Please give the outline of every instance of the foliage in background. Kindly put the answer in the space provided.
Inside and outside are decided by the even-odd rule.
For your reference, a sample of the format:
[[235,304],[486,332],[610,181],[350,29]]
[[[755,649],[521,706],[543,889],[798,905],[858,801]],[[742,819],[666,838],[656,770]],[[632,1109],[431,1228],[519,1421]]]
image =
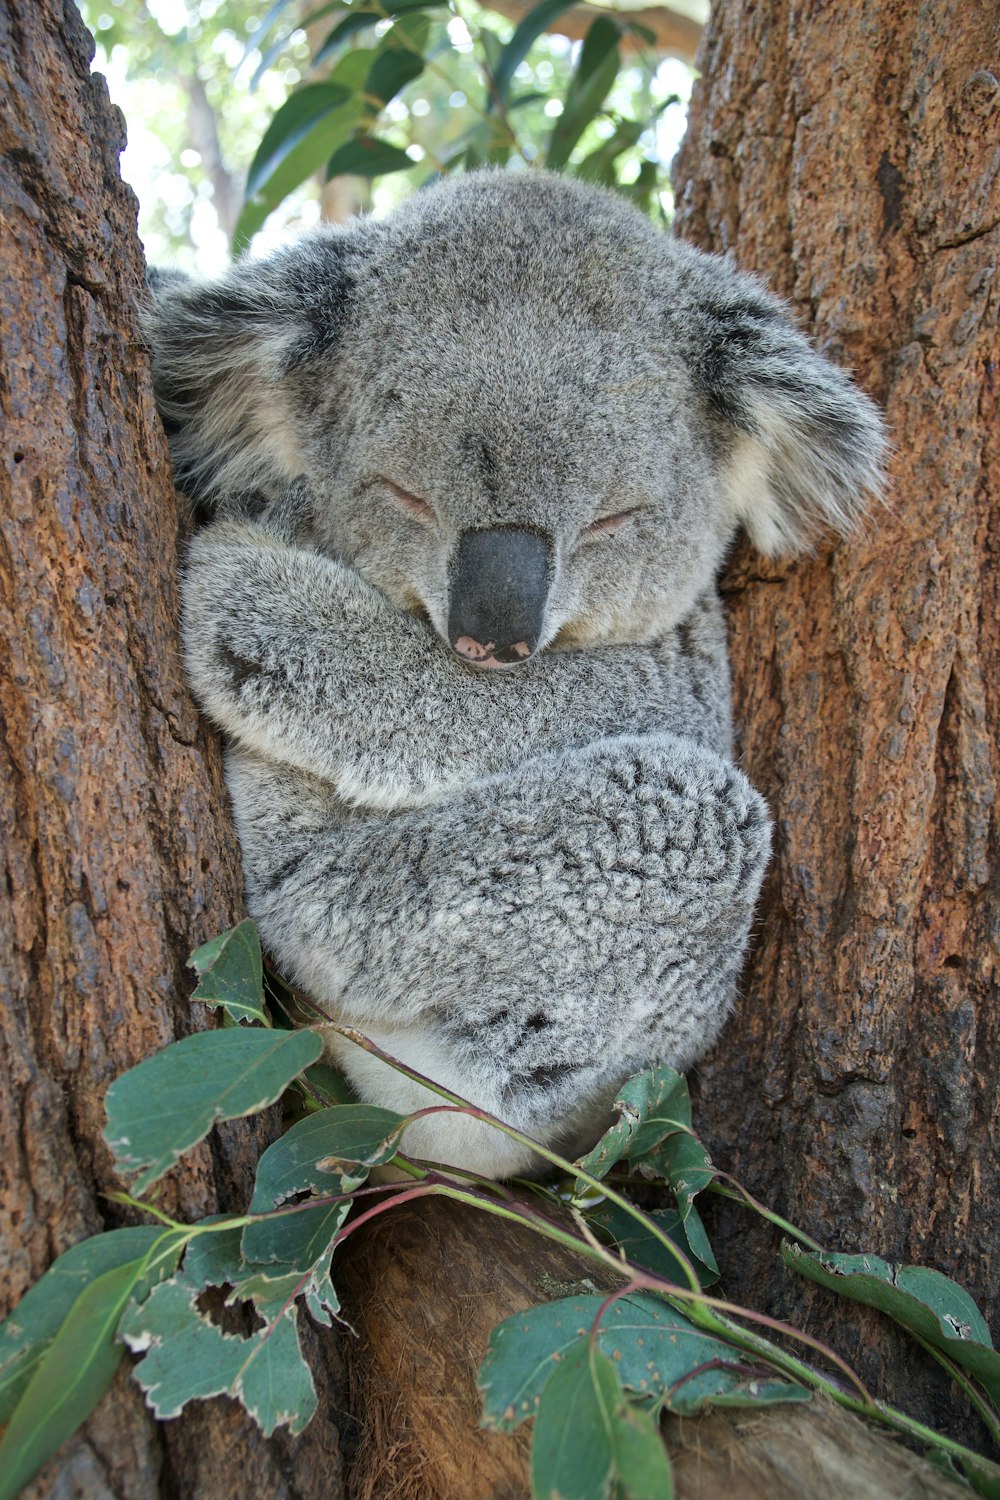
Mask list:
[[[96,62],[127,117],[130,140],[122,168],[140,198],[140,229],[149,259],[213,273],[223,269],[250,172],[249,193],[238,242],[263,225],[257,249],[319,220],[323,178],[337,149],[344,151],[334,168],[354,173],[359,203],[382,212],[436,172],[479,161],[549,162],[601,182],[613,176],[651,212],[665,217],[672,207],[666,172],[681,137],[692,73],[681,61],[661,58],[641,41],[641,21],[610,13],[595,20],[584,45],[545,30],[569,6],[547,0],[517,26],[470,0],[354,0],[353,6],[309,0],[284,0],[267,8],[262,0],[79,0],[98,47]],[[618,51],[626,29],[641,45],[626,55]],[[372,134],[383,144],[377,153],[357,140]]]
[[[516,1221],[592,1260],[618,1289],[559,1298],[509,1318],[493,1330],[480,1374],[485,1426],[504,1432],[531,1418],[533,1500],[669,1500],[673,1484],[658,1422],[664,1410],[687,1415],[711,1404],[753,1406],[809,1399],[815,1390],[928,1446],[933,1459],[980,1495],[1000,1500],[1000,1467],[872,1397],[836,1352],[791,1327],[707,1293],[719,1271],[694,1199],[708,1190],[739,1200],[784,1231],[784,1264],[843,1296],[880,1309],[913,1335],[967,1394],[1000,1447],[1000,1360],[980,1312],[965,1290],[935,1271],[825,1251],[714,1167],[693,1129],[686,1080],[664,1066],[639,1075],[620,1090],[618,1120],[587,1156],[572,1164],[388,1056],[354,1030],[336,1029],[468,1115],[533,1147],[564,1179],[562,1191],[534,1182],[495,1183],[405,1155],[405,1131],[414,1119],[356,1101],[342,1078],[321,1061],[325,1013],[275,980],[265,1001],[259,941],[251,921],[201,947],[191,960],[201,978],[193,1000],[224,1012],[223,1026],[184,1037],[122,1075],[108,1092],[106,1139],[122,1171],[134,1174],[133,1191],[116,1200],[156,1222],[113,1230],[79,1243],[59,1258],[0,1329],[0,1500],[12,1500],[107,1391],[127,1345],[138,1358],[132,1371],[158,1417],[176,1417],[189,1402],[224,1393],[239,1399],[266,1434],[281,1424],[301,1433],[318,1400],[298,1339],[303,1314],[328,1327],[340,1310],[331,1270],[336,1248],[362,1224],[402,1203],[439,1194]],[[169,1218],[148,1195],[169,1168],[219,1121],[255,1114],[284,1095],[294,1124],[261,1155],[249,1212],[185,1224]],[[632,1190],[653,1180],[674,1199],[672,1207],[651,1213],[637,1207]],[[245,1311],[244,1334],[225,1331],[210,1311],[222,1301]],[[389,1161],[411,1180],[372,1185],[370,1170]]]

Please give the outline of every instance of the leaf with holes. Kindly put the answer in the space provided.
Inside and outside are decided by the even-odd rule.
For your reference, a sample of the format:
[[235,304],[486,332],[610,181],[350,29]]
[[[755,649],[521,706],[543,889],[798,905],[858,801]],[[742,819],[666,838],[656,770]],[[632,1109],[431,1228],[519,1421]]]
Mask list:
[[276,1101],[295,1077],[322,1055],[323,1041],[317,1032],[308,1029],[292,1032],[234,1027],[187,1036],[119,1076],[106,1095],[107,1126],[104,1135],[121,1171],[139,1173],[133,1191],[141,1194],[209,1132],[215,1122],[254,1114]]
[[700,1216],[694,1206],[694,1198],[715,1178],[715,1169],[703,1145],[693,1132],[680,1130],[666,1136],[647,1156],[640,1167],[666,1179],[676,1197],[686,1236],[696,1256],[714,1273],[718,1274],[718,1267]]
[[940,1273],[929,1268],[888,1263],[876,1255],[813,1254],[796,1244],[784,1242],[780,1248],[784,1263],[819,1284],[843,1296],[878,1309],[937,1348],[980,1381],[995,1406],[1000,1407],[1000,1356],[992,1345],[989,1329],[974,1301],[962,1287]]
[[263,1005],[263,976],[261,946],[254,921],[248,919],[232,929],[212,939],[194,952],[187,964],[199,974],[199,983],[191,998],[209,1006],[222,1008],[236,1020],[250,1020],[270,1024]]
[[224,1394],[237,1398],[267,1436],[283,1424],[294,1434],[303,1430],[315,1412],[317,1402],[312,1376],[301,1354],[294,1306],[280,1311],[262,1329],[246,1338],[225,1333],[197,1309],[198,1286],[182,1274],[158,1286],[142,1306],[131,1309],[122,1322],[120,1333],[132,1351],[141,1357],[133,1372],[155,1414],[162,1420],[177,1416],[189,1402]]

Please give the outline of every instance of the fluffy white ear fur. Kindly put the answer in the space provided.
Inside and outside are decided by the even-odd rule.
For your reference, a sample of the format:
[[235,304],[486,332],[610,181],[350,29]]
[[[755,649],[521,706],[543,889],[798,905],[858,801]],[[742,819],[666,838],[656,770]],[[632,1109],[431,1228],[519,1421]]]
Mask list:
[[822,415],[752,396],[747,401],[752,430],[737,430],[722,478],[735,519],[742,524],[756,547],[766,556],[780,556],[808,550],[828,530],[845,537],[855,530],[865,513],[869,497],[880,495],[883,484],[882,459],[884,440],[877,408],[852,387],[854,453],[844,453],[839,432],[826,429]]
[[865,512],[867,497],[879,495],[883,487],[884,431],[878,409],[840,369],[819,356],[793,324],[786,308],[753,278],[713,260],[706,267],[698,374],[714,415],[729,429],[722,480],[735,524],[742,524],[759,550],[770,556],[806,550],[826,531],[849,535]]

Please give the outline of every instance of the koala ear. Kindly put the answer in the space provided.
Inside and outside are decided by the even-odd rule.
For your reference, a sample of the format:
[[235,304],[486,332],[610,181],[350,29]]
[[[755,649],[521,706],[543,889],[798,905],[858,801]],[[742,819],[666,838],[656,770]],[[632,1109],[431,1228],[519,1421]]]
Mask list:
[[324,352],[336,339],[350,292],[349,235],[328,230],[263,260],[241,260],[214,282],[195,281],[176,272],[152,270],[148,279],[153,302],[143,313],[143,329],[151,350],[155,397],[168,434],[178,486],[195,502],[213,506],[225,495],[295,478],[302,471],[291,375],[306,360]]
[[841,369],[819,356],[793,324],[787,309],[752,277],[710,259],[700,291],[700,342],[695,371],[713,413],[729,429],[723,479],[735,521],[743,524],[755,545],[768,556],[805,550],[827,529],[846,536],[864,514],[866,496],[880,494],[883,482],[884,432],[879,411]]

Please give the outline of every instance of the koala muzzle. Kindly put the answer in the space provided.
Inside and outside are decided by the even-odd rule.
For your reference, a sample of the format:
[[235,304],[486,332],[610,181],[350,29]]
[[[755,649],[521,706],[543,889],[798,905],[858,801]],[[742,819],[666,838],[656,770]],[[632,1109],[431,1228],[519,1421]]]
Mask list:
[[451,646],[462,658],[479,667],[492,668],[516,664],[530,658],[540,639],[551,574],[551,552],[549,538],[539,533],[513,528],[470,530],[462,534],[450,571],[450,604],[448,635]]

